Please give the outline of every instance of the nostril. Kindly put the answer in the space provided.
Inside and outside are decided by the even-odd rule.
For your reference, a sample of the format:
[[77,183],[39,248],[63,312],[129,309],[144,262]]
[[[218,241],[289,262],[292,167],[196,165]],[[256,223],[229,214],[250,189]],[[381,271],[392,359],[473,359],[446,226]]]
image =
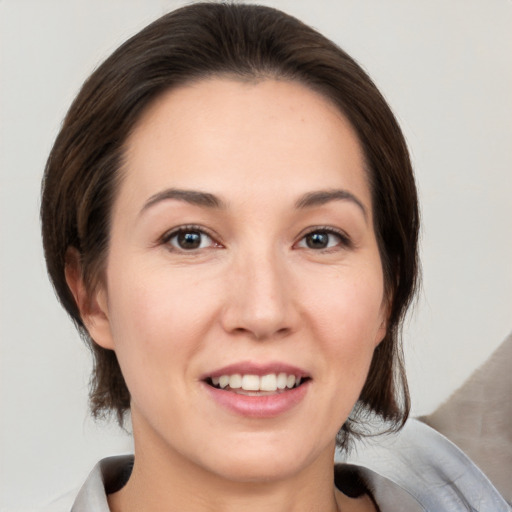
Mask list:
[[291,334],[292,329],[288,327],[280,328],[274,331],[267,331],[263,329],[250,329],[242,327],[237,327],[231,331],[234,335],[246,336],[250,337],[259,341],[264,341],[266,340],[285,337]]

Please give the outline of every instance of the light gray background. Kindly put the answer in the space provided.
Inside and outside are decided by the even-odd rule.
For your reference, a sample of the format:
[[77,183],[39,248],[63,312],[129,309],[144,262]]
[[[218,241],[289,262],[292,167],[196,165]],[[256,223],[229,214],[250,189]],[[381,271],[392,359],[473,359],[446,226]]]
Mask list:
[[[422,247],[424,287],[414,314],[405,329],[407,360],[415,414],[428,413],[444,400],[488,356],[512,328],[512,36],[512,3],[508,0],[323,0],[268,0],[260,3],[277,6],[299,17],[332,38],[364,65],[390,102],[403,127],[412,152],[421,197],[423,222]],[[40,244],[38,217],[40,180],[45,160],[69,104],[85,78],[117,45],[156,17],[185,2],[157,0],[0,0],[0,131],[0,244],[1,426],[0,449],[0,510],[28,510],[79,484],[99,457],[131,449],[130,439],[114,427],[94,424],[87,416],[87,384],[90,364],[87,352],[58,304],[47,280]]]

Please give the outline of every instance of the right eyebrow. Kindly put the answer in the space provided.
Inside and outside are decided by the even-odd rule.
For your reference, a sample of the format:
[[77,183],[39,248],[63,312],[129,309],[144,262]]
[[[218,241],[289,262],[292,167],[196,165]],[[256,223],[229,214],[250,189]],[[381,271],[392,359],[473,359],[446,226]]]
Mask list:
[[148,199],[143,206],[140,212],[140,215],[153,206],[161,202],[169,200],[178,200],[202,207],[217,209],[223,209],[226,205],[220,198],[210,193],[192,190],[170,188],[155,194]]
[[333,190],[324,190],[316,191],[304,194],[296,203],[296,208],[301,209],[319,206],[323,205],[332,201],[348,201],[357,206],[361,211],[366,222],[368,218],[367,210],[362,201],[358,199],[355,195],[348,191],[343,189],[335,189]]

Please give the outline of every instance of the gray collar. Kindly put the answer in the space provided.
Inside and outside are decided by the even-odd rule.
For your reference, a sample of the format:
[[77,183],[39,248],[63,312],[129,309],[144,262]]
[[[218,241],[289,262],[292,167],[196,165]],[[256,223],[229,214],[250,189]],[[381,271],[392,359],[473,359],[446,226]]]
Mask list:
[[[337,453],[336,462],[357,469],[374,496],[382,512],[512,512],[512,510],[481,471],[452,443],[436,431],[415,420],[409,420],[406,425],[398,434],[372,437],[358,442],[348,457]],[[96,465],[77,495],[71,512],[109,512],[106,493],[120,489],[129,476],[133,463],[132,455],[105,458]]]

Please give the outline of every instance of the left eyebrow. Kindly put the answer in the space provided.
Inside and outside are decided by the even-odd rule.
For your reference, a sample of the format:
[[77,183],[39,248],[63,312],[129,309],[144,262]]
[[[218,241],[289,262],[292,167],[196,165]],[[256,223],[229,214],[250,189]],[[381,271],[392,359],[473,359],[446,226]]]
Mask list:
[[221,199],[214,195],[206,192],[170,188],[157,193],[150,197],[144,205],[140,213],[142,213],[153,206],[161,202],[169,200],[176,200],[181,201],[201,207],[212,209],[223,209],[227,206]]
[[336,189],[334,190],[329,190],[310,192],[303,195],[296,201],[295,206],[298,209],[303,209],[318,206],[320,206],[332,201],[348,201],[358,206],[362,212],[366,221],[368,218],[368,213],[363,203],[354,195],[352,193],[342,189]]

